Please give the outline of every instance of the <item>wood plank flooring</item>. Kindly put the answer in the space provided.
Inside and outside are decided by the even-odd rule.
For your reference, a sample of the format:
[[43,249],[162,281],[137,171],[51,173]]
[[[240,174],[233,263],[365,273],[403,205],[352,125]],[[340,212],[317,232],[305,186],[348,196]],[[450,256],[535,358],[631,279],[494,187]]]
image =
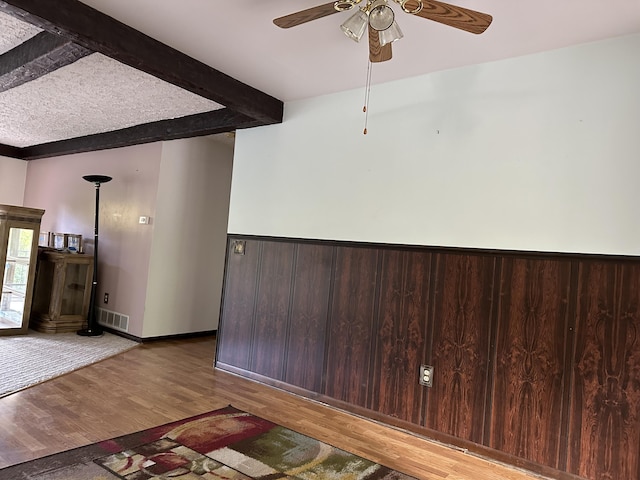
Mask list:
[[213,369],[215,337],[165,341],[144,344],[112,358],[0,399],[0,468],[61,451],[144,429],[205,412],[231,404],[236,407],[419,478],[429,480],[532,480],[540,477],[486,461],[477,457],[340,411],[297,396]]

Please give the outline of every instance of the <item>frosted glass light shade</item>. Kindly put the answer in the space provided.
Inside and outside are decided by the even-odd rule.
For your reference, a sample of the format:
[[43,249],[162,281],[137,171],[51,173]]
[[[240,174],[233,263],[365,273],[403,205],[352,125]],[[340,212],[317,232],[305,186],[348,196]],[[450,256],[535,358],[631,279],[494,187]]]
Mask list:
[[357,42],[359,42],[367,28],[368,22],[369,20],[367,15],[363,10],[359,10],[355,14],[345,21],[341,26],[342,31],[344,32],[346,36]]
[[399,26],[395,20],[388,29],[379,32],[380,43],[382,47],[383,46],[389,43],[391,43],[403,37],[403,34]]
[[391,27],[394,22],[395,15],[392,9],[386,3],[384,0],[375,2],[369,14],[369,23],[374,30],[383,31]]

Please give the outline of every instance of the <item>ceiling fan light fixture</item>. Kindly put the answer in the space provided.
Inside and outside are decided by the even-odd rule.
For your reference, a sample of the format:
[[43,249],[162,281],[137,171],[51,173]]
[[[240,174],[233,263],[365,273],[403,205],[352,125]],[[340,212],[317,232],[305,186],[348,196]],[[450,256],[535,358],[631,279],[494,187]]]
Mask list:
[[391,43],[402,38],[404,36],[399,26],[396,21],[393,21],[392,25],[387,29],[379,32],[380,45],[383,46]]
[[367,28],[368,23],[369,19],[366,13],[362,10],[358,10],[355,14],[345,21],[340,27],[345,35],[355,41],[359,42]]
[[400,4],[402,9],[405,13],[412,14],[416,14],[423,10],[424,6],[422,0],[394,0],[395,2]]
[[349,10],[354,7],[357,2],[358,4],[360,0],[357,1],[353,0],[337,0],[334,4],[334,9],[339,12]]
[[376,0],[372,5],[369,14],[369,24],[374,30],[381,31],[390,28],[394,21],[395,16],[393,10],[387,4],[386,0]]

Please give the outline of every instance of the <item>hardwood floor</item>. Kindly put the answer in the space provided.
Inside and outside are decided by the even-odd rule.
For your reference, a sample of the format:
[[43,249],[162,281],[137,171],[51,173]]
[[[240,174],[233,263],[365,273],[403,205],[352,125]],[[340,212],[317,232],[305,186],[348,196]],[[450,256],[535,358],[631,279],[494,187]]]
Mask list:
[[297,396],[213,369],[215,338],[165,341],[145,344],[112,358],[0,399],[0,468],[205,412],[231,404],[236,407],[419,478],[427,480],[531,480],[539,477],[487,461],[460,451],[356,417]]

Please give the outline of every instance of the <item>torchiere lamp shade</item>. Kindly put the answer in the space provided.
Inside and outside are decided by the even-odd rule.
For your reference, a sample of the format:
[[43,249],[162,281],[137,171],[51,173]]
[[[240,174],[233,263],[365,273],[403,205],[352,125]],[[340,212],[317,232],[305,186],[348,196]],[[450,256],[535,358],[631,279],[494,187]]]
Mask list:
[[102,184],[100,183],[106,183],[112,180],[112,177],[107,176],[103,175],[85,175],[87,176],[83,176],[83,179],[89,182]]

